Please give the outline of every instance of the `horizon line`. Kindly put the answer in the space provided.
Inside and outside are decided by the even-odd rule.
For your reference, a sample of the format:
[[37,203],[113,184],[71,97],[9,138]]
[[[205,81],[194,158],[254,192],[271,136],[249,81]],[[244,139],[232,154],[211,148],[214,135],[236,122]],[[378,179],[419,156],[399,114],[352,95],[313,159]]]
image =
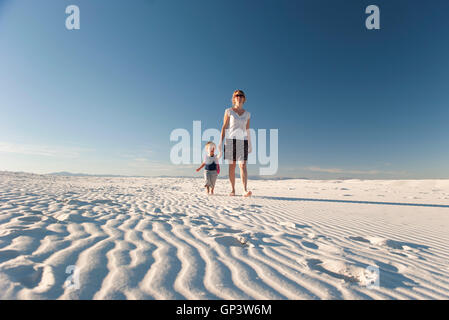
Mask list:
[[[202,176],[186,175],[146,175],[148,176],[140,175],[129,175],[107,174],[99,174],[79,173],[75,173],[67,171],[63,171],[46,173],[40,173],[24,171],[20,171],[0,170],[0,173],[4,172],[11,173],[20,173],[41,175],[64,176],[84,176],[99,177],[103,177],[144,178],[203,178]],[[296,177],[280,176],[264,176],[250,175],[247,177],[256,180],[286,180],[290,179],[311,180],[449,180],[449,178],[365,178],[349,177],[327,178]],[[217,177],[222,179],[230,177],[227,175],[224,175]],[[240,177],[239,176],[236,171],[236,177]]]

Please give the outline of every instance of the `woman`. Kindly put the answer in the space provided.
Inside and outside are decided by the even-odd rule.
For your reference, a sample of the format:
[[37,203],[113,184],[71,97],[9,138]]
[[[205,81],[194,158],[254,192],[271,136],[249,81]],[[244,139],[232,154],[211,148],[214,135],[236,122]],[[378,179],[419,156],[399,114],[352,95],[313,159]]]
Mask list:
[[[250,113],[243,109],[243,105],[246,101],[245,93],[241,90],[237,90],[233,92],[232,101],[232,107],[225,110],[224,119],[221,134],[220,142],[218,146],[219,155],[218,156],[220,159],[221,155],[222,145],[224,140],[224,159],[229,161],[229,179],[231,183],[232,190],[229,196],[235,196],[235,175],[236,161],[239,161],[240,174],[244,189],[244,196],[246,197],[251,196],[252,192],[247,190],[247,161],[248,155],[251,151],[251,143],[249,130],[250,120]],[[224,139],[226,133],[226,139]]]

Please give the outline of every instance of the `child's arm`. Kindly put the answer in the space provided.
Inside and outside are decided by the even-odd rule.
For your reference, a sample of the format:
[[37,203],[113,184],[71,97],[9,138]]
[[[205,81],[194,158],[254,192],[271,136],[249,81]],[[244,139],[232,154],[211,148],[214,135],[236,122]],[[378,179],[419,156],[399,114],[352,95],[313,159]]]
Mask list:
[[200,167],[196,169],[196,172],[200,171],[205,165],[205,162],[203,162]]

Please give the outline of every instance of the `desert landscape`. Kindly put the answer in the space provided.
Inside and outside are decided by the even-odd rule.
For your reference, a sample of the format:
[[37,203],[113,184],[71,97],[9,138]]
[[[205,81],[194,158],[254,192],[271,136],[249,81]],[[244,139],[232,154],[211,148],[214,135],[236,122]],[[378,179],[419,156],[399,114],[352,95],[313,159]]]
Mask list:
[[218,178],[214,195],[206,195],[202,178],[60,176],[0,171],[0,299],[328,299],[449,299],[449,180],[315,180],[297,179],[275,180],[250,180],[248,185],[254,196],[247,198],[242,197],[242,187],[237,179],[237,197],[228,197],[229,181]]

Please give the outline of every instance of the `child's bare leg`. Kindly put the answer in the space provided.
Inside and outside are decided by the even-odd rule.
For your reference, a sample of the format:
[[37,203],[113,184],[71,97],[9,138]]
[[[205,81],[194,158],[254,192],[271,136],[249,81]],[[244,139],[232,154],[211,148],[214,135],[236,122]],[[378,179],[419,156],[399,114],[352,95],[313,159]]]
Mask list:
[[209,186],[206,187],[207,191],[207,194],[209,194]]
[[212,187],[211,190],[211,194],[214,194],[214,187]]

